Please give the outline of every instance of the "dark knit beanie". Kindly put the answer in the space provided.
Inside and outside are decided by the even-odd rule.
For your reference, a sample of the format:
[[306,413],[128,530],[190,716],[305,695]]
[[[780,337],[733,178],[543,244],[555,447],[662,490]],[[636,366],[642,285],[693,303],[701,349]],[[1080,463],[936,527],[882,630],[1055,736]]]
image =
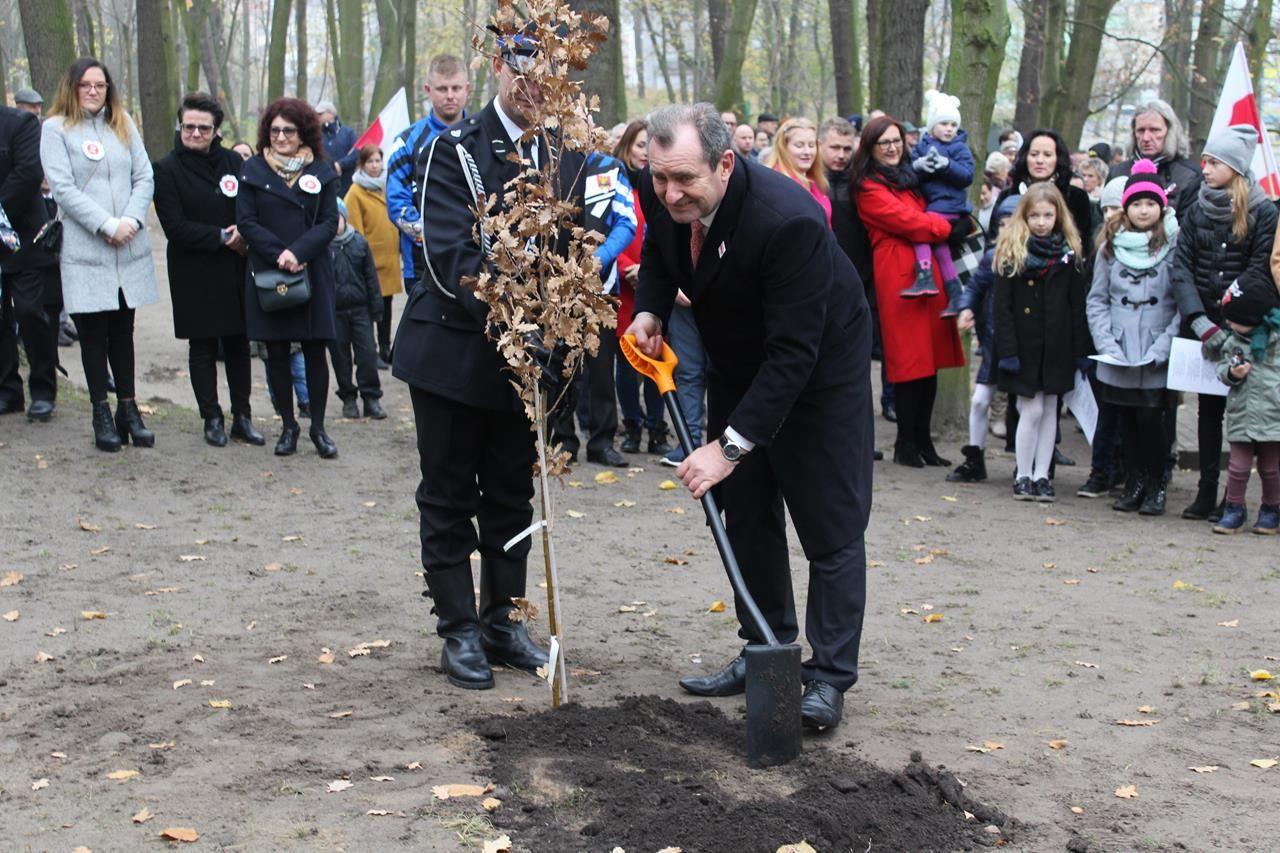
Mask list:
[[1277,290],[1267,277],[1265,280],[1243,284],[1238,280],[1234,282],[1224,291],[1221,302],[1222,318],[1242,326],[1255,327],[1261,324],[1265,315],[1277,306]]
[[1131,203],[1142,197],[1158,202],[1162,210],[1168,205],[1164,179],[1157,173],[1157,168],[1153,161],[1144,158],[1136,161],[1133,165],[1122,196],[1122,206],[1126,210]]

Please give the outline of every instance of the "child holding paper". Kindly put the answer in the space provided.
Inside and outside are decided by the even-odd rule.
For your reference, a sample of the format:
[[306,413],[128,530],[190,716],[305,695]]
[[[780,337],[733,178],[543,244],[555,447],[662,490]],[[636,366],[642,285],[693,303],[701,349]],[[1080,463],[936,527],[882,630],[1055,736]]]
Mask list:
[[1233,332],[1223,345],[1218,370],[1218,377],[1230,387],[1226,402],[1227,437],[1230,447],[1228,479],[1223,514],[1213,529],[1215,533],[1234,534],[1243,527],[1248,513],[1244,501],[1251,467],[1256,463],[1262,491],[1262,500],[1253,533],[1275,535],[1280,528],[1280,351],[1280,312],[1275,285],[1269,274],[1243,276],[1227,288],[1221,298],[1221,316]]
[[1112,506],[1117,511],[1154,515],[1164,515],[1167,496],[1164,469],[1171,440],[1166,428],[1165,409],[1177,405],[1177,393],[1166,390],[1169,351],[1181,323],[1169,276],[1178,229],[1177,218],[1168,203],[1164,182],[1152,161],[1142,158],[1135,163],[1121,198],[1121,212],[1108,219],[1102,230],[1085,312],[1099,360],[1097,367],[1097,395],[1100,404],[1116,405],[1128,478],[1122,495]]

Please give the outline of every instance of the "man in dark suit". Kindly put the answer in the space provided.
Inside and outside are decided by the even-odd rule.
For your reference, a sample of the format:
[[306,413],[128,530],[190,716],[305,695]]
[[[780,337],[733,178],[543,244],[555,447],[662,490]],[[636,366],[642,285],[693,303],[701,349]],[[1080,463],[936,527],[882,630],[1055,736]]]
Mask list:
[[[492,64],[499,92],[486,108],[439,134],[427,150],[420,197],[425,245],[425,271],[409,297],[395,341],[392,374],[409,383],[415,417],[422,481],[417,491],[423,568],[444,644],[441,667],[452,685],[481,690],[494,685],[490,665],[506,665],[531,672],[548,663],[548,654],[532,642],[523,623],[509,618],[515,598],[525,597],[528,536],[504,551],[504,544],[531,526],[535,438],[502,358],[486,335],[489,307],[459,283],[462,278],[478,274],[486,263],[487,237],[483,248],[474,237],[476,195],[499,193],[521,168],[507,158],[513,152],[543,168],[556,153],[553,141],[536,135],[521,142],[540,93],[521,73],[536,50],[536,40],[525,34],[503,36]],[[560,189],[582,203],[581,155],[565,151],[560,171],[568,185]],[[475,600],[469,556],[477,549],[480,554],[480,601]]]
[[21,240],[21,249],[3,261],[0,303],[0,414],[21,411],[25,405],[17,349],[19,335],[30,364],[28,381],[31,397],[28,419],[47,422],[52,416],[56,400],[59,320],[57,313],[50,314],[45,307],[45,281],[57,272],[57,257],[33,245],[33,237],[49,218],[40,189],[43,176],[39,150],[41,129],[38,117],[28,111],[0,106],[0,203]]
[[[803,663],[802,717],[809,728],[828,728],[841,720],[843,694],[855,681],[865,598],[865,532],[871,500],[872,414],[869,375],[870,315],[858,275],[827,226],[824,215],[799,183],[733,154],[726,128],[711,104],[662,108],[649,117],[650,167],[641,180],[640,198],[647,224],[632,333],[643,352],[656,356],[678,289],[688,296],[708,357],[709,435],[720,436],[692,453],[676,471],[696,498],[716,486],[728,531],[749,590],[781,643],[792,643],[798,634],[785,532],[784,502],[811,567],[805,631],[814,655]],[[732,695],[745,690],[745,660],[741,655],[717,675],[682,679],[681,686],[697,695]],[[760,643],[739,603],[740,636],[749,643]]]

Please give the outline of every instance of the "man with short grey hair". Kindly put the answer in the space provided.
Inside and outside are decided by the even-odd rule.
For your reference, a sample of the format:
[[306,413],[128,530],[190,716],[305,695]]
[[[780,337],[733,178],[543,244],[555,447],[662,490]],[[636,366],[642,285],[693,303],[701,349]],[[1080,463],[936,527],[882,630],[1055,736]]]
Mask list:
[[[716,487],[728,533],[749,591],[780,642],[792,643],[798,635],[787,540],[785,503],[810,566],[806,633],[813,655],[802,664],[804,724],[817,730],[837,725],[842,718],[843,692],[855,683],[865,597],[865,532],[871,500],[872,425],[869,371],[870,313],[855,270],[838,246],[822,212],[803,187],[778,172],[743,159],[730,149],[729,131],[711,104],[661,108],[650,117],[649,167],[638,189],[647,224],[633,321],[628,331],[645,354],[658,356],[679,294],[686,295],[708,356],[708,427],[717,440],[694,450],[676,472],[696,499]],[[741,653],[718,674],[681,679],[682,688],[695,695],[726,696],[745,692],[746,660]],[[762,642],[738,601],[740,636],[749,643]]]

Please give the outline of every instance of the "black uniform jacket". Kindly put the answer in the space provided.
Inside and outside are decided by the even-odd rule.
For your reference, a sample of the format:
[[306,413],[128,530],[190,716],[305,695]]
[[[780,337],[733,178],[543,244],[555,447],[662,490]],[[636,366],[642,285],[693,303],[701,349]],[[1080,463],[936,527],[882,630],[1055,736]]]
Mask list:
[[[493,341],[486,337],[488,306],[459,284],[461,278],[477,275],[485,262],[484,252],[473,236],[476,219],[473,210],[477,193],[502,195],[504,184],[518,175],[519,166],[506,158],[515,149],[492,103],[438,135],[427,153],[421,195],[426,267],[410,294],[396,336],[393,358],[393,375],[411,385],[476,408],[500,411],[522,411],[510,374]],[[560,168],[562,198],[572,198],[582,206],[584,171],[582,154],[565,151]],[[554,146],[544,139],[539,142],[539,163],[545,166]],[[560,249],[567,247],[568,233],[561,234]]]
[[243,335],[245,328],[244,300],[246,259],[222,245],[222,229],[235,224],[239,177],[243,161],[237,153],[222,147],[220,138],[216,136],[208,152],[195,152],[177,142],[173,151],[154,164],[156,214],[168,240],[166,255],[176,337],[186,339]]
[[57,266],[57,257],[32,245],[32,239],[49,218],[40,190],[43,173],[40,157],[41,126],[39,121],[33,114],[14,108],[0,107],[0,203],[21,240],[21,248],[3,261],[3,272],[14,272],[26,269]]
[[869,373],[871,326],[867,302],[856,270],[838,244],[820,208],[799,184],[768,168],[738,158],[704,243],[696,270],[691,269],[690,225],[675,223],[655,193],[647,169],[640,178],[640,199],[646,223],[635,312],[651,312],[667,323],[678,288],[688,296],[708,357],[708,388],[712,436],[727,424],[767,451],[806,553],[814,557],[843,546],[864,531],[871,498],[872,420]]
[[[328,247],[335,236],[338,213],[336,205],[336,174],[328,161],[318,160],[309,164],[291,187],[268,165],[260,154],[243,163],[237,200],[237,225],[249,245],[248,263],[251,270],[276,270],[279,254],[288,248],[308,269],[312,297],[306,304],[290,309],[268,313],[262,311],[254,288],[252,272],[246,278],[246,330],[250,340],[269,341],[333,340],[335,336],[335,287]],[[305,187],[316,187],[307,177],[312,176],[320,184],[316,192],[308,192]]]

